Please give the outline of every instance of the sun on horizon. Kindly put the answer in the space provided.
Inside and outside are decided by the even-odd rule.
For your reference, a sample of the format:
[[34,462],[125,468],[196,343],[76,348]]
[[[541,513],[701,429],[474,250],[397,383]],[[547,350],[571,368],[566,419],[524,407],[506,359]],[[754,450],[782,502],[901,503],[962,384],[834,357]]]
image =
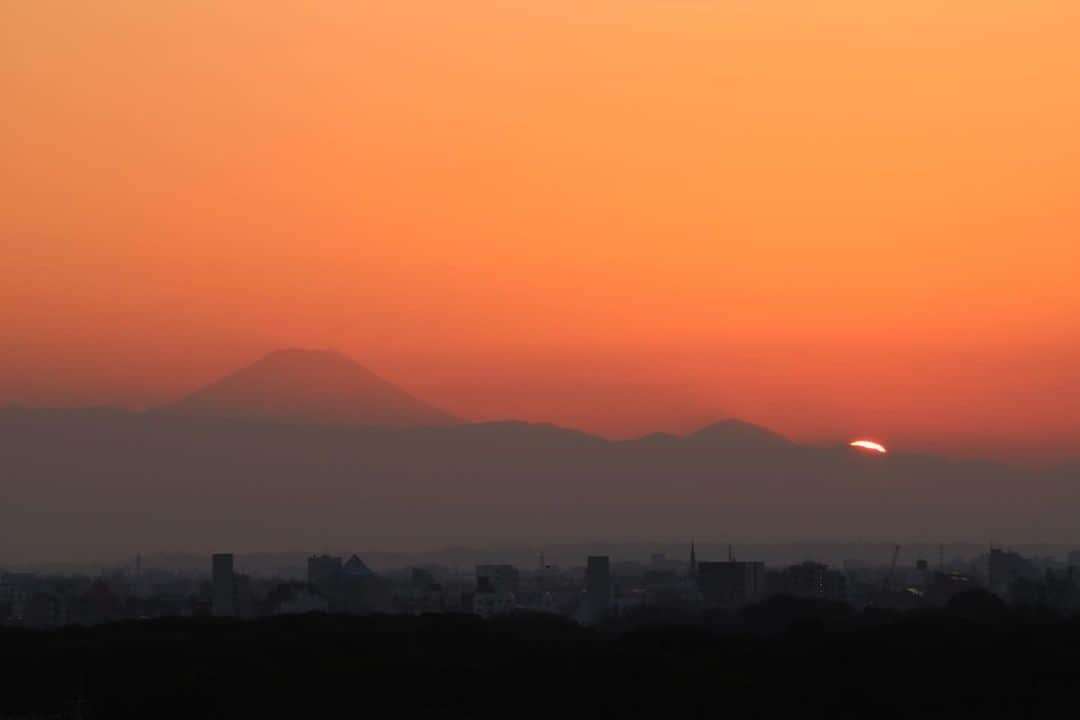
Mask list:
[[872,451],[881,454],[887,454],[888,450],[881,444],[870,440],[857,440],[850,443],[850,446],[853,447]]

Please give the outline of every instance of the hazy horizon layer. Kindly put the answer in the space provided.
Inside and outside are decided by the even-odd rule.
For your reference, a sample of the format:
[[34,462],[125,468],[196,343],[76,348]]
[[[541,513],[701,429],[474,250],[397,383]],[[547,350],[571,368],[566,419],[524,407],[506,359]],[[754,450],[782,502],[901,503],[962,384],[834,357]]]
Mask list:
[[1077,542],[1077,464],[1046,470],[1023,470],[986,462],[954,461],[922,455],[871,455],[848,447],[802,447],[763,429],[733,421],[718,423],[686,437],[654,436],[617,443],[552,426],[517,423],[466,424],[439,428],[382,428],[199,416],[175,412],[133,413],[117,409],[47,410],[8,408],[0,413],[0,470],[4,477],[5,502],[0,508],[0,560],[115,557],[146,549],[173,549],[195,552],[304,548],[422,548],[449,544],[558,543],[603,539],[696,537],[754,543],[786,538],[814,540],[854,537],[869,542],[929,541],[1016,544]]

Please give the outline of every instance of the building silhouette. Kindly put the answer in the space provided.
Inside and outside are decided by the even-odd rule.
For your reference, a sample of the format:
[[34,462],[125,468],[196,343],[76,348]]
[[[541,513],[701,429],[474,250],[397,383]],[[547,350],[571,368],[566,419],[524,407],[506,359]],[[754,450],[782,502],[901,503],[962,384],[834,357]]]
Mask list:
[[785,569],[777,573],[768,573],[766,579],[770,594],[780,594],[798,597],[815,598],[838,601],[843,601],[846,597],[846,578],[842,573],[829,570],[826,565],[813,562],[804,562]]
[[765,577],[764,562],[744,562],[731,560],[723,562],[702,561],[697,564],[698,582],[706,608],[737,609],[763,598],[765,590]]
[[999,548],[991,548],[988,563],[988,586],[990,591],[1006,599],[1010,599],[1013,585],[1019,580],[1041,580],[1039,571],[1034,564],[1017,553]]
[[483,617],[487,617],[512,611],[516,608],[520,582],[520,573],[514,566],[507,564],[485,564],[476,566],[476,586],[471,602],[473,612]]
[[362,614],[386,610],[388,606],[388,589],[381,580],[357,555],[353,554],[342,566],[340,580],[339,610],[343,612],[357,614]]
[[587,622],[594,623],[602,619],[611,607],[611,584],[610,561],[608,556],[589,556],[587,560],[585,618]]
[[476,577],[479,584],[482,579],[486,579],[493,591],[502,594],[510,594],[518,592],[520,581],[520,573],[513,565],[505,564],[484,564],[476,566]]
[[324,554],[310,556],[307,562],[307,579],[309,587],[316,593],[325,599],[330,609],[339,609],[340,583],[343,563],[341,557]]
[[235,596],[234,558],[232,553],[221,553],[212,555],[212,614],[221,617],[232,617],[236,615]]
[[307,579],[309,584],[320,590],[325,587],[335,584],[341,572],[342,566],[342,561],[341,557],[325,554],[310,556],[307,562]]

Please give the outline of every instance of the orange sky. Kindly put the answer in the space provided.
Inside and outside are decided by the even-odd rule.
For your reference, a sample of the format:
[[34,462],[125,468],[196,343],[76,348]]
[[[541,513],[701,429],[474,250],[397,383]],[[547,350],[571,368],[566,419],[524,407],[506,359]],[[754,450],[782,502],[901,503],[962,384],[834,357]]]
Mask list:
[[1080,5],[1074,0],[409,0],[156,0],[37,0],[0,7],[0,402],[153,404],[163,402],[280,346],[336,347],[418,395],[468,417],[549,420],[615,436],[692,427],[727,414],[765,424],[801,440],[832,441],[867,433],[900,448],[1039,461],[1080,454],[1080,60]]

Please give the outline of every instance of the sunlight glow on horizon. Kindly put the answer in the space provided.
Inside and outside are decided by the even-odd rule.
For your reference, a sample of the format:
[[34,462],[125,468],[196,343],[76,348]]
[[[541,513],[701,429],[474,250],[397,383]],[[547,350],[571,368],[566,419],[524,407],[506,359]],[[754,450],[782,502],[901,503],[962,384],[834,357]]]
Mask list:
[[873,441],[863,440],[859,440],[850,443],[850,446],[869,450],[882,454],[887,454],[887,449],[882,445]]

